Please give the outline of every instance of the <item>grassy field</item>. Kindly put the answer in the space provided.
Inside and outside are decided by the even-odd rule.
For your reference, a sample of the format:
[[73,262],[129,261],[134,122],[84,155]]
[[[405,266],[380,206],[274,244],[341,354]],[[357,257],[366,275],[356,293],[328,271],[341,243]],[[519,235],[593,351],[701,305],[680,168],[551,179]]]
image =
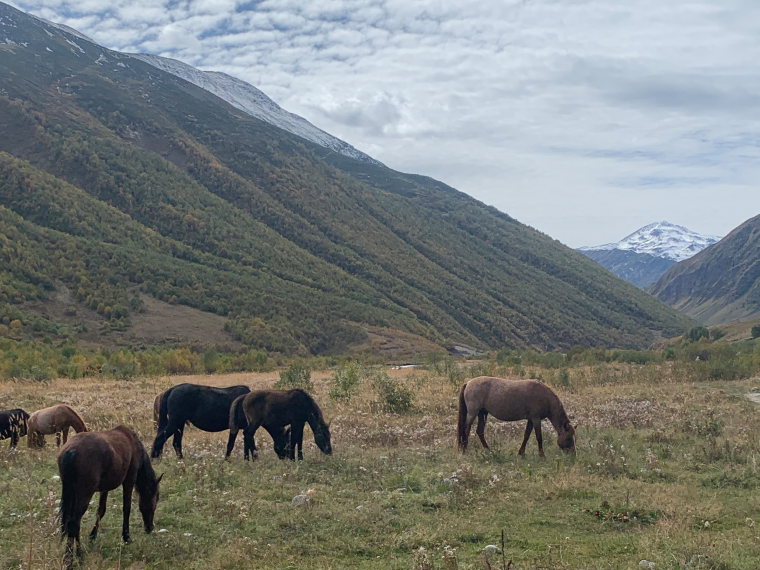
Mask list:
[[[303,463],[276,460],[268,435],[259,434],[260,459],[246,465],[238,448],[229,463],[222,460],[226,434],[207,434],[189,427],[184,440],[185,461],[176,460],[169,444],[156,470],[165,474],[154,534],[144,535],[136,507],[132,514],[132,544],[120,542],[121,493],[112,493],[97,541],[89,546],[82,569],[155,569],[212,570],[241,568],[453,570],[501,568],[526,569],[640,569],[647,560],[660,569],[756,569],[760,564],[760,407],[745,395],[760,388],[760,379],[701,384],[670,378],[666,365],[637,367],[617,365],[574,370],[558,379],[556,389],[573,420],[579,422],[576,461],[569,461],[555,445],[552,427],[544,422],[547,457],[540,460],[533,439],[524,460],[516,455],[524,425],[490,421],[486,433],[494,451],[484,453],[475,440],[465,457],[456,451],[454,431],[458,385],[429,371],[395,370],[389,374],[414,393],[414,412],[400,415],[383,412],[372,384],[366,381],[352,399],[336,401],[328,397],[330,372],[313,373],[315,396],[332,424],[334,455],[324,457],[317,449],[307,428]],[[16,452],[3,441],[0,451],[0,569],[59,569],[62,549],[55,524],[59,494],[54,440],[50,436],[45,450],[28,450],[25,438]],[[92,379],[0,384],[0,410],[19,406],[30,411],[61,401],[77,408],[91,429],[107,429],[122,422],[135,428],[149,448],[154,436],[151,409],[156,393],[182,380],[217,385],[244,383],[254,388],[272,386],[277,374],[240,374],[221,376],[171,377],[126,381]],[[298,507],[290,503],[298,494],[309,494],[309,505]],[[94,520],[94,503],[83,520],[83,536]],[[503,531],[506,552],[487,554],[489,545],[500,546]]]

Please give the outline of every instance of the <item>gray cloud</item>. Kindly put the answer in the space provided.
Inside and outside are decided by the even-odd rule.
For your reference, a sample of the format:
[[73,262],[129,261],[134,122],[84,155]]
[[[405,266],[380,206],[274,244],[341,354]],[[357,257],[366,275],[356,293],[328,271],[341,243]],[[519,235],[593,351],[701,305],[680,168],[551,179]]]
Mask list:
[[723,234],[760,210],[759,119],[755,94],[760,92],[760,45],[757,41],[760,7],[754,0],[697,0],[610,2],[599,0],[560,2],[549,0],[490,2],[435,0],[324,0],[317,3],[298,0],[189,0],[181,2],[133,0],[14,0],[14,5],[51,20],[67,24],[113,49],[158,53],[206,69],[222,71],[251,82],[287,108],[395,168],[434,176],[573,246],[610,242],[654,220],[666,219],[704,233]]

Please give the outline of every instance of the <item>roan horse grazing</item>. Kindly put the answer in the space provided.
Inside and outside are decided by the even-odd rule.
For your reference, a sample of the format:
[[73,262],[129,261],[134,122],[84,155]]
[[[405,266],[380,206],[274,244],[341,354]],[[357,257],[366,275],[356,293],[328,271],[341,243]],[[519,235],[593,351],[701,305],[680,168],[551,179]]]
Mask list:
[[[290,446],[287,453],[290,459],[294,460],[297,446],[299,460],[303,459],[302,447],[304,426],[307,422],[311,428],[317,445],[324,454],[332,454],[330,429],[324,420],[321,410],[310,395],[301,389],[283,390],[270,389],[251,392],[244,397],[241,403],[248,425],[244,431],[244,450],[246,457],[249,451],[256,458],[254,434],[259,427],[263,426],[272,434],[278,433],[286,426],[290,425]],[[228,446],[228,455],[231,450]]]
[[95,525],[90,534],[91,540],[96,538],[100,522],[106,511],[106,502],[109,491],[123,486],[123,513],[122,538],[127,543],[130,539],[129,526],[132,492],[136,485],[139,497],[139,508],[142,515],[145,531],[149,534],[153,529],[153,518],[159,498],[159,484],[162,477],[156,477],[145,449],[133,430],[123,425],[110,430],[83,433],[73,437],[61,450],[58,457],[58,464],[62,487],[60,513],[62,534],[68,538],[64,556],[64,567],[69,570],[73,565],[73,545],[77,542],[77,556],[81,557],[80,530],[81,520],[94,493],[101,492]]
[[85,424],[78,414],[70,406],[63,404],[59,404],[33,412],[28,420],[28,436],[27,443],[29,447],[43,447],[45,443],[44,435],[56,434],[56,445],[61,446],[61,438],[64,445],[67,441],[69,428],[73,427],[77,433],[87,431]]
[[22,409],[18,408],[13,410],[0,411],[0,440],[10,438],[10,448],[15,448],[20,437],[27,435],[27,423],[30,415]]
[[[229,458],[234,448],[236,438],[239,431],[244,430],[248,425],[242,405],[246,394],[237,397],[232,403],[229,412],[229,426],[230,432],[225,456],[225,460]],[[280,459],[283,459],[290,456],[290,429],[285,429],[284,426],[279,425],[275,426],[263,426],[270,434],[272,438],[274,446],[274,450]],[[244,459],[249,460],[250,448],[244,445]]]
[[574,428],[570,423],[561,401],[549,387],[535,380],[516,380],[488,377],[476,377],[464,384],[460,390],[458,424],[458,446],[462,452],[466,451],[471,428],[476,415],[478,419],[477,433],[485,449],[489,448],[484,436],[485,424],[489,413],[498,419],[505,421],[528,419],[522,444],[519,450],[519,455],[524,455],[526,446],[532,430],[535,430],[540,455],[544,457],[541,428],[541,420],[546,418],[550,420],[558,435],[557,442],[560,448],[567,452],[575,453]]
[[160,395],[157,434],[152,447],[151,458],[160,458],[166,440],[173,435],[173,446],[178,458],[182,459],[182,439],[185,425],[188,421],[203,431],[217,432],[229,429],[229,414],[232,401],[237,397],[251,391],[248,387],[241,385],[223,388],[184,383],[169,389]]

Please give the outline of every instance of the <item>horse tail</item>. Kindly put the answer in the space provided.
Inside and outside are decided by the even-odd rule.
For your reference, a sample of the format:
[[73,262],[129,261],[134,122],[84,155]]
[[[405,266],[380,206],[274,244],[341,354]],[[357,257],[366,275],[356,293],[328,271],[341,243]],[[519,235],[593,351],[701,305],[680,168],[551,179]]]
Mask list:
[[467,383],[465,383],[461,388],[459,394],[458,423],[457,421],[458,447],[461,452],[465,451],[467,447],[467,437],[466,428],[467,412],[468,412],[464,394]]
[[59,513],[61,525],[61,530],[62,536],[72,537],[76,537],[78,533],[78,522],[75,515],[76,497],[76,473],[75,468],[76,450],[68,448],[62,452],[58,459],[60,477],[62,486],[62,494]]
[[160,401],[158,410],[157,429],[157,433],[159,433],[165,429],[168,423],[168,398],[171,391],[171,388],[159,395]]
[[243,403],[246,393],[234,399],[230,407],[229,416],[229,428],[231,432],[236,433],[238,430],[247,428],[248,422],[244,412]]

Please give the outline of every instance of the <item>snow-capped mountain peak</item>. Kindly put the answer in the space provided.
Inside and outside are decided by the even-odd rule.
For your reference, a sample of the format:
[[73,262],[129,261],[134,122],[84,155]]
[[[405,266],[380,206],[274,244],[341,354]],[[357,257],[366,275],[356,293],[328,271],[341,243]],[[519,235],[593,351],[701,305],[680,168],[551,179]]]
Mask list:
[[129,54],[130,56],[143,61],[155,67],[185,80],[215,95],[248,114],[307,140],[354,159],[379,165],[379,162],[345,142],[323,131],[305,119],[283,109],[260,90],[244,81],[221,72],[203,71],[192,66],[176,60],[148,54]]
[[716,236],[705,236],[692,231],[687,228],[664,221],[650,224],[634,232],[618,242],[595,246],[578,248],[582,251],[609,250],[615,249],[648,254],[653,256],[672,260],[677,262],[690,258],[703,249],[722,239]]

